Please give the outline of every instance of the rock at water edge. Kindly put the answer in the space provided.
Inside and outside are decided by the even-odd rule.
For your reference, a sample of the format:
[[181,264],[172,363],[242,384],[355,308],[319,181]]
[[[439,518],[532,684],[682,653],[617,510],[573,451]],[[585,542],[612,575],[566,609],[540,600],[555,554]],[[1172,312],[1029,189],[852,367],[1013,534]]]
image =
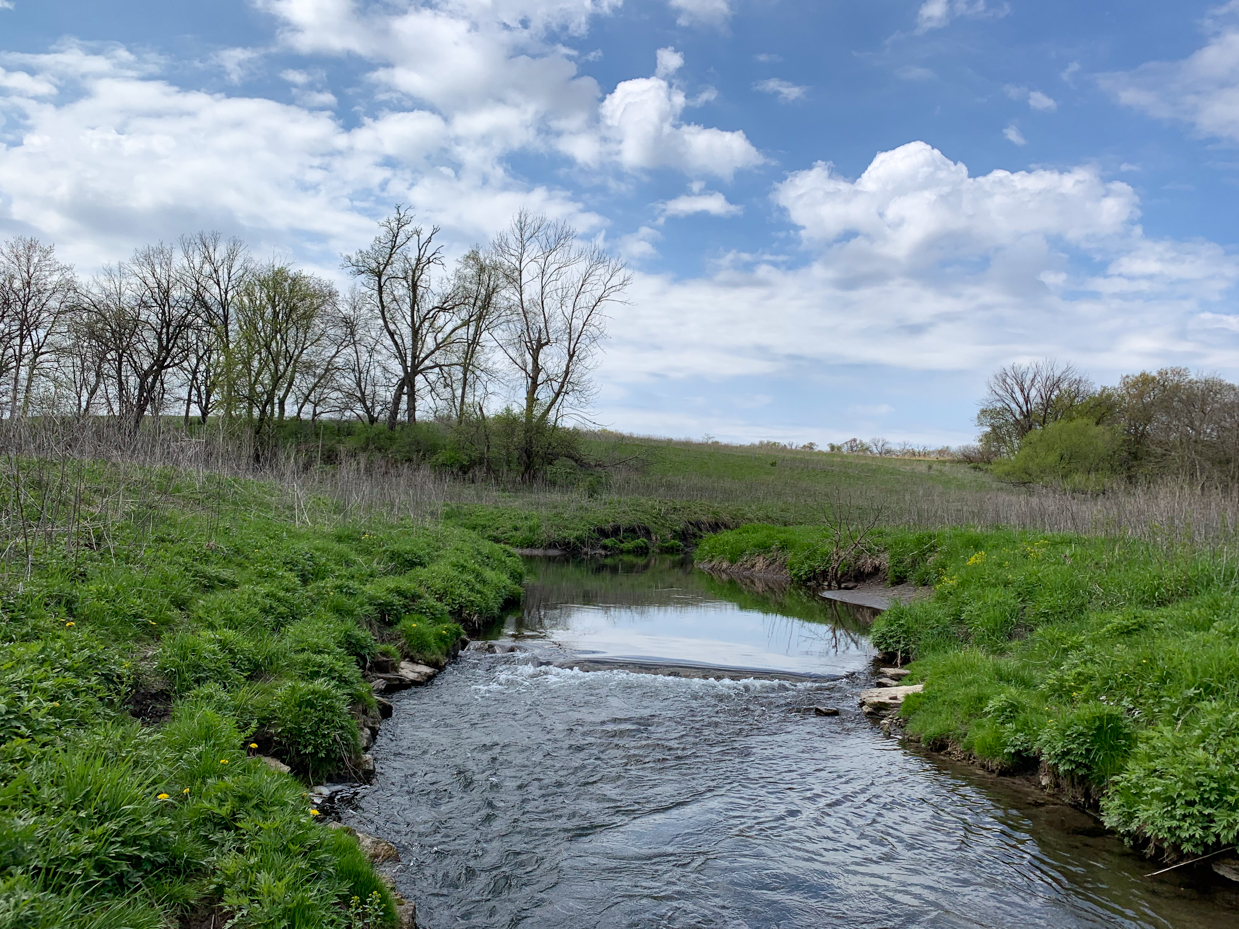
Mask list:
[[914,693],[919,693],[923,691],[924,684],[919,684],[908,686],[896,686],[866,690],[859,695],[859,702],[864,712],[868,715],[884,715],[899,708],[907,695]]

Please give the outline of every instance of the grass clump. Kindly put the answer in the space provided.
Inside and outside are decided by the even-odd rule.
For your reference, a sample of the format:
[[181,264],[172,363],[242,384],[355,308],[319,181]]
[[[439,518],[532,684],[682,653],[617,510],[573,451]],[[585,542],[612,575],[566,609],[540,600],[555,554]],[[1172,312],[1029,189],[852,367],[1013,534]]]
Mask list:
[[[383,522],[325,530],[293,522],[247,482],[238,482],[233,500],[206,497],[202,485],[165,486],[162,505],[145,506],[110,525],[108,546],[38,549],[29,575],[0,583],[0,925],[161,928],[209,916],[238,928],[374,929],[395,924],[394,900],[350,834],[322,827],[306,796],[307,783],[349,772],[360,758],[360,724],[377,717],[374,696],[362,673],[374,656],[443,658],[463,634],[460,624],[493,617],[518,592],[522,565],[512,554],[459,529],[436,530]],[[295,777],[271,770],[257,755],[272,754],[292,767]],[[428,637],[408,636],[410,623],[427,620]]]

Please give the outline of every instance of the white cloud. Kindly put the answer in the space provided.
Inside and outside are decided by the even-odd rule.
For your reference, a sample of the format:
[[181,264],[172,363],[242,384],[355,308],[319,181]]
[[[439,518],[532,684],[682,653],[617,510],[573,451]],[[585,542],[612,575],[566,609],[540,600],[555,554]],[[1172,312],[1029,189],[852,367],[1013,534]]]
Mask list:
[[725,24],[732,14],[731,0],[670,0],[671,7],[679,13],[677,20],[681,25],[704,24],[718,26]]
[[1218,11],[1209,21],[1210,37],[1206,45],[1185,59],[1171,62],[1149,62],[1132,71],[1102,75],[1102,83],[1121,103],[1144,111],[1157,118],[1189,122],[1199,134],[1239,141],[1239,29],[1232,17],[1239,8],[1232,2]]
[[657,49],[656,56],[656,67],[655,76],[661,78],[669,78],[682,68],[685,62],[684,56],[671,47]]
[[1027,145],[1027,140],[1016,125],[1013,123],[1007,126],[1003,131],[1003,136],[1015,145],[1022,146]]
[[603,132],[621,165],[634,171],[664,167],[675,168],[693,176],[710,175],[730,179],[736,170],[760,165],[764,160],[742,131],[726,131],[681,122],[681,116],[688,103],[684,90],[660,76],[622,81],[600,106],[600,115]]
[[[591,18],[613,12],[621,0],[443,0],[433,5],[409,2],[358,9],[351,0],[260,0],[284,22],[282,42],[304,54],[353,54],[375,63],[370,79],[441,115],[477,162],[492,164],[508,152],[525,149],[560,152],[593,169],[615,160],[628,171],[669,168],[696,175],[731,177],[735,170],[763,162],[742,132],[729,132],[680,121],[681,114],[690,103],[682,89],[670,81],[683,65],[683,56],[673,48],[659,49],[656,76],[621,82],[600,105],[601,90],[593,79],[579,74],[571,51],[550,41],[557,30],[583,33]],[[708,87],[693,103],[706,102],[715,92]],[[714,6],[698,3],[692,8],[702,16]]]
[[1044,112],[1051,112],[1056,110],[1058,105],[1054,99],[1040,91],[1021,86],[1007,85],[1005,89],[1007,96],[1014,100],[1026,101],[1031,109]]
[[846,412],[850,414],[862,416],[883,416],[894,412],[894,408],[888,404],[881,404],[877,405],[855,405],[847,408]]
[[619,250],[622,256],[631,261],[641,261],[657,256],[658,252],[654,243],[662,239],[662,234],[655,228],[648,226],[642,226],[636,232],[622,237],[619,241]]
[[1001,7],[988,6],[987,0],[925,0],[918,10],[917,17],[917,32],[923,32],[944,27],[956,18],[965,17],[1001,17],[1009,11],[1004,3]]
[[46,55],[6,56],[5,85],[0,97],[0,232],[22,230],[56,240],[67,255],[87,266],[122,257],[134,244],[205,227],[246,234],[258,248],[297,247],[307,261],[320,255],[329,269],[338,264],[335,255],[369,236],[372,216],[388,210],[393,202],[407,202],[430,221],[439,221],[467,241],[487,238],[521,205],[569,218],[588,228],[598,222],[561,192],[521,184],[492,162],[479,164],[444,117],[425,110],[380,113],[347,130],[330,114],[264,99],[182,90],[151,74],[152,65],[117,47],[101,54],[66,45]]
[[1028,94],[1028,103],[1032,109],[1042,111],[1055,111],[1058,105],[1056,101],[1052,98],[1040,91],[1034,90]]
[[262,59],[262,53],[259,49],[247,48],[229,48],[215,53],[212,57],[212,61],[222,69],[229,83],[238,84],[256,70],[258,62]]
[[1140,226],[1137,195],[1128,185],[1104,179],[1094,167],[991,172],[978,177],[921,141],[879,154],[858,179],[842,178],[826,163],[793,173],[775,189],[774,199],[800,230],[808,262],[798,267],[767,258],[724,260],[709,277],[692,280],[638,273],[630,306],[614,322],[604,372],[616,384],[675,377],[784,376],[790,370],[880,364],[905,370],[986,371],[1013,359],[1050,355],[1078,361],[1100,375],[1169,362],[1233,370],[1239,367],[1239,342],[1215,337],[1229,323],[1200,314],[1220,312],[1239,278],[1239,261],[1214,243],[1147,239]]
[[0,0],[0,10],[13,9],[15,8],[15,4],[14,0]]
[[754,89],[770,94],[779,96],[780,102],[793,102],[806,96],[808,88],[803,86],[793,84],[784,80],[771,78],[754,83]]
[[743,212],[742,207],[729,202],[721,192],[705,192],[677,197],[661,205],[663,215],[667,217],[682,217],[700,213],[721,217],[737,215]]
[[914,142],[877,155],[863,174],[853,182],[838,176],[829,164],[819,163],[810,169],[793,173],[776,188],[775,198],[811,242],[832,242],[852,235],[847,247],[919,263],[941,254],[983,254],[1007,247],[1029,236],[1060,235],[1076,243],[1122,234],[1138,214],[1136,193],[1125,183],[1103,181],[1095,169],[1080,167],[1068,171],[1042,170],[1014,172],[999,170],[973,178],[964,164],[952,161],[924,142]]

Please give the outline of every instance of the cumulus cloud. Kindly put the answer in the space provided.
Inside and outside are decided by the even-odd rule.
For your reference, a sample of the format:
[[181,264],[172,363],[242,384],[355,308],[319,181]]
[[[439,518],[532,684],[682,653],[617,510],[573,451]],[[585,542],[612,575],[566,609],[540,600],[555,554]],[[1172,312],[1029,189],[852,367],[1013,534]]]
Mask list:
[[718,217],[738,215],[744,210],[738,205],[730,203],[722,193],[714,191],[683,195],[666,202],[661,207],[663,215],[667,217],[682,217],[697,214],[706,214]]
[[1027,140],[1019,128],[1013,123],[1004,128],[1003,133],[1004,137],[1014,144],[1019,146],[1023,146],[1027,144]]
[[1239,141],[1239,24],[1235,19],[1239,5],[1231,3],[1217,11],[1217,15],[1208,20],[1209,39],[1205,46],[1180,61],[1147,63],[1134,70],[1103,75],[1101,81],[1119,102],[1162,119],[1187,122],[1203,135]]
[[1015,358],[1051,355],[1080,361],[1099,373],[1168,362],[1232,369],[1239,363],[1239,341],[1215,337],[1227,324],[1215,302],[1227,299],[1239,277],[1239,261],[1214,243],[1146,238],[1139,223],[1139,200],[1130,186],[1103,178],[1095,167],[991,172],[977,177],[924,142],[878,154],[859,178],[844,178],[825,162],[791,174],[774,189],[774,201],[800,231],[806,262],[738,256],[705,278],[678,280],[668,275],[637,274],[632,304],[615,322],[604,370],[618,382],[675,377],[708,377],[719,371],[754,377],[851,364],[940,371],[984,371]]
[[1028,97],[1028,102],[1030,107],[1035,110],[1052,112],[1057,109],[1057,102],[1046,94],[1040,91],[1034,90],[1029,92]]
[[[400,200],[471,239],[484,238],[522,205],[591,225],[597,222],[562,192],[521,184],[492,165],[476,166],[445,118],[427,110],[384,112],[346,129],[330,113],[264,99],[183,90],[159,78],[151,64],[118,47],[101,53],[67,45],[45,55],[6,56],[0,107],[0,228],[34,232],[60,242],[63,250],[86,265],[117,258],[135,243],[205,227],[246,233],[258,246],[297,247],[310,258],[317,248],[333,268],[336,254],[368,236],[372,215]],[[313,74],[287,73],[291,83],[313,84]]]
[[1027,102],[1031,109],[1044,112],[1051,112],[1057,109],[1057,101],[1042,91],[1034,90],[1022,86],[1006,85],[1005,90],[1007,96],[1014,100]]
[[678,14],[677,21],[682,25],[690,25],[701,24],[720,26],[726,23],[732,13],[731,0],[670,0],[670,5]]
[[662,239],[662,234],[657,229],[650,226],[642,226],[634,233],[621,237],[619,241],[619,251],[627,260],[640,262],[658,255],[655,243]]
[[803,98],[807,95],[808,88],[781,79],[771,78],[754,83],[754,89],[766,93],[778,96],[780,102],[789,103]]
[[693,176],[710,175],[730,179],[737,170],[757,166],[765,161],[742,131],[726,131],[681,121],[681,117],[689,102],[683,89],[669,81],[667,69],[673,65],[678,69],[683,60],[672,48],[659,51],[659,71],[655,76],[621,82],[602,103],[599,111],[604,134],[620,164],[627,169],[635,171],[664,167],[675,168]]
[[956,18],[965,17],[997,17],[1005,15],[1008,11],[1006,5],[998,6],[990,6],[986,0],[927,0],[918,8],[917,19],[917,32],[923,32],[944,27]]
[[[685,60],[673,47],[658,50],[655,76],[622,82],[600,103],[601,91],[593,78],[580,75],[571,52],[552,40],[560,31],[583,32],[591,18],[618,9],[621,0],[444,0],[431,4],[410,1],[361,9],[350,0],[261,0],[264,7],[283,21],[282,42],[304,54],[356,55],[375,63],[370,79],[443,116],[455,136],[468,139],[478,159],[490,162],[517,148],[558,151],[591,168],[616,161],[628,170],[670,168],[694,175],[709,174],[724,177],[763,161],[742,132],[730,132],[680,121],[685,107],[713,98],[710,87],[691,102],[674,79]],[[696,15],[730,7],[696,0],[683,9]]]
[[1061,235],[1077,243],[1121,234],[1139,214],[1135,192],[1125,183],[1103,181],[1094,168],[1011,172],[999,170],[972,178],[964,164],[952,161],[922,141],[877,155],[863,174],[853,182],[839,176],[829,164],[819,162],[812,168],[792,174],[776,188],[775,198],[810,241],[833,242],[845,236],[855,236],[848,245],[912,263],[944,253],[957,256],[983,253],[1008,246],[1029,236]]

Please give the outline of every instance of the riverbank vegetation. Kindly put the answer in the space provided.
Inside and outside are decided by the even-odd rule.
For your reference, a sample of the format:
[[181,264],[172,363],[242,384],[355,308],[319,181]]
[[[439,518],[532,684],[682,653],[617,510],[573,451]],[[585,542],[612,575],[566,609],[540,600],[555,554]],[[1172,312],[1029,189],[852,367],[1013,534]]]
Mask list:
[[[1230,548],[1202,548],[1175,541],[1006,530],[906,530],[883,528],[863,537],[864,557],[853,561],[853,578],[880,572],[888,581],[932,587],[932,596],[892,607],[875,621],[871,639],[889,661],[911,665],[910,683],[924,682],[925,692],[908,697],[901,710],[909,732],[932,747],[954,751],[999,771],[1037,769],[1076,799],[1098,805],[1107,824],[1151,854],[1200,854],[1239,843],[1239,571]],[[843,545],[822,527],[750,526],[706,538],[696,552],[699,564],[780,565],[795,578],[814,584],[829,572]]]
[[[520,562],[508,551],[451,527],[420,528],[372,514],[368,519],[329,498],[303,495],[281,485],[167,468],[136,467],[84,460],[9,459],[5,524],[6,557],[0,636],[0,923],[25,927],[162,927],[234,920],[237,926],[374,928],[394,924],[393,898],[349,833],[322,827],[307,795],[310,783],[360,771],[362,728],[377,722],[376,699],[361,673],[375,658],[405,657],[440,665],[467,624],[492,617],[519,592]],[[275,771],[260,756],[279,758],[293,773]]]

